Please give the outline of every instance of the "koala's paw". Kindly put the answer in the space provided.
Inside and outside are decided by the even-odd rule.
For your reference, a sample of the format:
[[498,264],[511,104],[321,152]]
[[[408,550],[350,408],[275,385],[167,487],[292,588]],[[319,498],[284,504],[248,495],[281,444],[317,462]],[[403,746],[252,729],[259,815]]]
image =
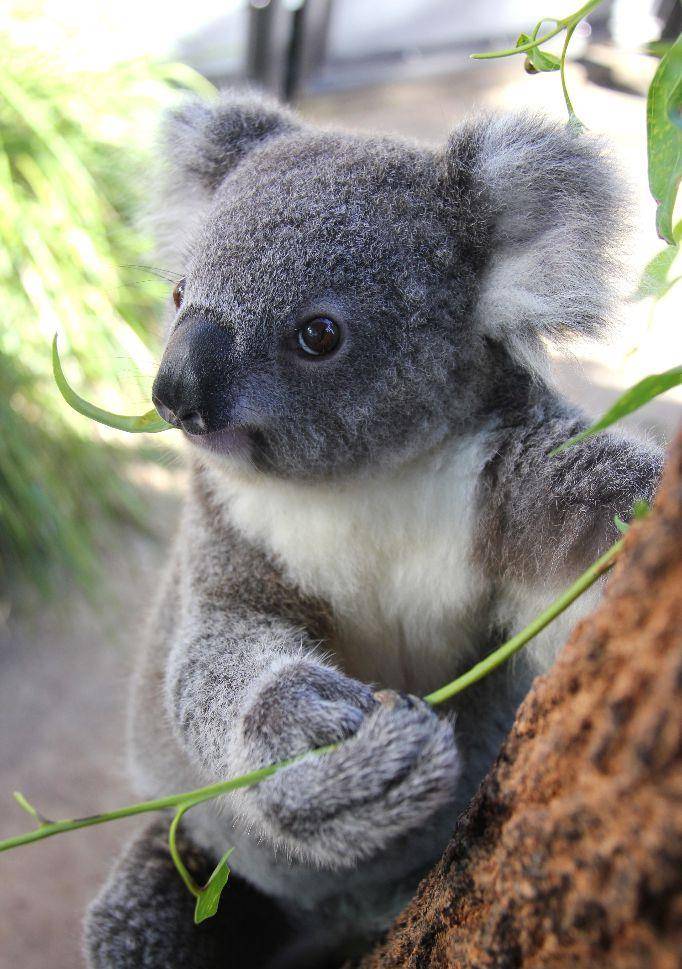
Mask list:
[[232,763],[249,770],[287,759],[312,749],[345,739],[357,731],[367,713],[378,705],[369,687],[333,669],[308,660],[298,660],[290,663],[266,679],[245,711],[240,723]]
[[395,839],[415,831],[454,802],[461,766],[451,723],[436,716],[428,705],[419,699],[385,691],[375,695],[379,702],[364,718],[357,731],[335,751],[302,759],[244,794],[258,813],[261,827],[268,838],[307,861],[334,868],[347,867],[382,851]]

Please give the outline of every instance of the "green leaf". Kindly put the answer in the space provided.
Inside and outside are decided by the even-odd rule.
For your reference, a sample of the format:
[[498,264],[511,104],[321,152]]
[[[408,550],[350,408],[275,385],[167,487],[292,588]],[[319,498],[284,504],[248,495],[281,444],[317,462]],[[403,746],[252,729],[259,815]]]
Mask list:
[[162,419],[154,408],[143,415],[135,416],[116,415],[88,402],[75,393],[68,383],[62,369],[57,346],[57,335],[55,335],[52,347],[52,361],[54,378],[58,388],[67,403],[77,412],[95,421],[114,428],[132,433],[140,433],[144,432],[155,433],[172,428],[171,424]]
[[[530,73],[555,71],[560,69],[560,59],[553,54],[543,51],[538,46],[527,51],[526,62],[526,68]],[[534,39],[525,33],[521,33],[517,41],[517,47],[533,42]],[[529,71],[529,65],[532,67]]]
[[662,59],[649,88],[647,106],[647,125],[649,184],[652,195],[658,204],[656,222],[659,236],[672,244],[674,240],[672,223],[673,211],[679,186],[682,179],[682,34]]
[[630,526],[617,514],[614,517],[614,522],[618,530],[622,534],[626,534],[628,531]]
[[549,456],[557,455],[568,448],[605,429],[625,416],[635,411],[654,398],[675,386],[682,384],[682,365],[662,373],[649,375],[624,393],[601,418],[579,434],[571,438],[552,451]]
[[528,55],[534,65],[538,70],[547,72],[559,70],[561,65],[560,59],[555,55],[537,48],[528,53]]
[[14,790],[13,795],[16,801],[21,808],[34,818],[40,827],[50,823],[48,819],[44,816],[32,805],[28,801],[22,793]]
[[672,42],[668,41],[651,41],[642,45],[641,49],[642,53],[661,59],[672,47]]
[[232,846],[224,855],[211,875],[209,880],[198,896],[195,908],[194,920],[195,924],[199,924],[205,920],[214,916],[217,912],[222,892],[228,880],[230,872],[227,861],[234,849]]
[[632,298],[636,300],[641,300],[651,297],[657,300],[662,298],[680,277],[669,278],[670,272],[680,252],[679,245],[669,245],[653,257],[645,267],[636,291]]

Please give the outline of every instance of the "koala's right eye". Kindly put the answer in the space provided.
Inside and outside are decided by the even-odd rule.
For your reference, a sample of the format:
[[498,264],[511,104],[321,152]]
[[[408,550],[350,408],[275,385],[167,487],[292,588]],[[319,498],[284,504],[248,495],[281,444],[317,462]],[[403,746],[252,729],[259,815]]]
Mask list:
[[183,277],[175,286],[173,290],[173,299],[176,309],[180,307],[183,301],[185,287],[186,281]]
[[340,334],[338,325],[332,320],[326,317],[315,317],[301,328],[298,332],[298,345],[307,354],[313,356],[319,356],[329,353],[335,349],[339,342]]

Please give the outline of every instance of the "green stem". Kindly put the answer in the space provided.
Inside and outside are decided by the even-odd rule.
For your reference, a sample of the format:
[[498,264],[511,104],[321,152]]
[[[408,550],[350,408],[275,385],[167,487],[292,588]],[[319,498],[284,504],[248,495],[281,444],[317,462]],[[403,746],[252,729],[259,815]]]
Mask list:
[[[253,771],[241,776],[183,793],[137,803],[108,812],[77,819],[43,823],[35,830],[0,841],[0,852],[8,850],[65,832],[96,825],[135,815],[174,808],[178,809],[171,825],[171,853],[181,875],[192,892],[200,891],[185,868],[175,848],[175,832],[182,815],[191,807],[237,789],[252,786],[307,755],[303,755]],[[591,566],[539,616],[520,632],[468,671],[447,685],[425,697],[426,702],[434,706],[444,702],[493,671],[540,632],[592,585],[612,566],[623,545],[621,538]],[[339,744],[330,744],[307,753],[320,755],[333,751]]]
[[[279,764],[271,765],[227,781],[220,782],[187,792],[129,805],[109,812],[93,815],[82,818],[49,822],[30,832],[0,841],[0,852],[62,833],[108,822],[139,814],[181,807],[186,804],[192,806],[239,788],[250,786],[270,776],[283,767],[294,761],[290,760]],[[324,752],[326,748],[321,748],[319,752]]]
[[[560,20],[555,20],[556,28],[541,36],[516,47],[497,51],[478,53],[470,55],[472,59],[493,59],[511,56],[537,48],[560,33],[567,28],[573,31],[579,22],[585,17],[604,0],[589,0],[582,7],[573,14]],[[543,18],[548,21],[555,18]]]
[[180,806],[177,810],[174,816],[169,829],[169,848],[172,859],[183,881],[191,894],[198,898],[201,894],[201,889],[195,881],[184,864],[177,848],[176,839],[177,830],[179,823],[185,812],[197,802],[193,801]]
[[575,113],[568,91],[565,75],[565,69],[567,50],[571,39],[577,25],[577,22],[567,29],[560,61],[560,74],[562,89],[570,121],[574,124],[581,125]]
[[550,32],[516,47],[497,51],[477,53],[469,55],[471,59],[496,59],[510,56],[537,48],[547,41],[551,39],[565,29],[565,25],[562,21],[558,21],[558,26]]
[[486,676],[504,662],[536,636],[606,572],[613,564],[622,547],[622,538],[606,552],[542,613],[520,632],[484,659],[451,683],[424,697],[425,702],[435,705],[444,702]]

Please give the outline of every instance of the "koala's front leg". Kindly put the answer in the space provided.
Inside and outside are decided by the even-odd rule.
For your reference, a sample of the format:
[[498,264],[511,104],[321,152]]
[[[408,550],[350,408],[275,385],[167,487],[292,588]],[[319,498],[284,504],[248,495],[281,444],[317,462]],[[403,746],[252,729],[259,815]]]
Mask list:
[[[86,958],[90,969],[212,969],[229,965],[233,969],[251,969],[255,966],[267,966],[273,954],[289,942],[292,932],[285,917],[272,901],[232,875],[229,882],[224,903],[216,916],[197,926],[193,922],[194,900],[181,880],[171,860],[168,848],[168,819],[154,821],[126,849],[86,915],[85,938]],[[214,864],[180,834],[178,843],[183,859],[199,883],[205,883]],[[263,920],[268,924],[268,933],[262,933]]]
[[[399,838],[413,833],[446,814],[448,823],[454,823],[457,788],[461,767],[450,721],[439,719],[423,701],[386,690],[376,694],[379,702],[367,713],[357,731],[334,752],[306,757],[253,788],[240,793],[245,809],[260,823],[261,832],[303,860],[331,868],[343,868],[383,851]],[[309,708],[296,697],[298,684],[272,683],[245,714],[242,723],[244,741],[251,757],[263,762],[291,754],[272,733],[267,711],[272,699],[289,706],[290,716],[306,720]],[[427,844],[427,854],[439,846],[439,833],[434,831],[434,845]]]
[[296,628],[277,617],[258,615],[234,616],[224,612],[203,610],[201,623],[181,631],[171,653],[167,676],[167,698],[178,737],[207,780],[224,779],[350,736],[358,729],[366,713],[377,705],[368,686],[348,677],[317,657],[315,646]]
[[202,632],[178,645],[170,664],[169,689],[175,723],[188,750],[214,779],[234,776],[344,739],[339,750],[324,756],[311,755],[250,791],[234,793],[234,808],[265,839],[310,862],[331,867],[349,866],[384,849],[395,839],[414,830],[454,802],[460,766],[451,723],[438,718],[424,702],[391,694],[376,699],[370,687],[341,673],[318,658],[312,645],[286,622],[263,616],[213,615]]
[[528,422],[497,433],[494,451],[481,476],[479,491],[479,520],[476,555],[479,563],[496,583],[508,581],[518,587],[559,588],[580,573],[618,538],[614,515],[627,518],[636,499],[652,500],[661,473],[663,458],[661,450],[606,433],[587,440],[561,454],[550,457],[552,450],[585,428],[584,418],[550,397],[528,414]]

